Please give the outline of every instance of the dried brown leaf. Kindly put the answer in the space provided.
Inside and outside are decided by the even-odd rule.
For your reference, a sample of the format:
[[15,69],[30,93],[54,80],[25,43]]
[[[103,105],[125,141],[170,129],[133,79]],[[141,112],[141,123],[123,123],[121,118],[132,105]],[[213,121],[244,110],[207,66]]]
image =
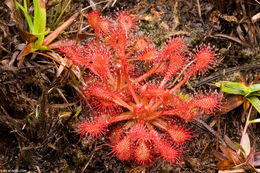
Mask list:
[[[222,170],[217,173],[245,173],[245,170],[243,169],[235,169],[233,170]],[[257,172],[260,172],[260,169],[256,169]]]
[[246,159],[246,163],[252,165],[254,165],[255,159],[255,153],[253,147],[252,149],[251,147],[250,152]]
[[220,161],[220,162],[216,164],[216,167],[220,170],[226,170],[231,169],[235,166],[233,162],[229,160],[222,160],[224,161]]
[[2,34],[3,38],[9,37],[7,36],[10,36],[10,31],[8,27],[5,22],[4,22],[0,20],[0,30],[2,31],[3,35]]
[[221,153],[215,150],[213,150],[212,153],[216,158],[217,159],[220,161],[227,160],[227,157],[224,156],[223,153]]
[[229,36],[224,34],[216,34],[213,36],[219,37],[226,38],[236,42],[246,47],[250,47],[250,44],[246,43],[248,42],[243,41],[240,39],[236,37]]
[[39,0],[39,2],[40,8],[45,9],[45,0]]
[[25,56],[29,54],[30,53],[34,52],[34,51],[31,46],[31,44],[28,44],[20,53],[17,58],[18,61],[19,59],[18,66],[19,68],[23,62]]
[[239,37],[242,41],[246,41],[245,37],[244,36],[243,32],[240,25],[238,25],[236,29],[237,33]]
[[88,38],[95,37],[93,36],[95,35],[91,34],[85,33],[87,34],[82,34],[74,35],[64,39],[61,39],[55,42],[48,45],[48,47],[49,49],[53,49],[57,48],[61,46],[69,46],[75,44],[76,44],[77,41],[80,41]]
[[224,135],[224,140],[228,146],[229,147],[235,151],[238,151],[239,149],[239,147],[235,144],[234,144],[230,138],[226,135]]
[[224,114],[231,111],[232,110],[243,104],[244,101],[243,96],[238,95],[234,95],[228,94],[225,99],[226,99],[225,103],[222,105],[221,114]]
[[241,164],[243,159],[234,151],[228,148],[221,146],[220,147],[220,148],[223,153],[228,159],[228,160],[232,162],[236,165],[240,164],[240,162]]
[[220,11],[216,10],[217,11],[213,11],[210,15],[209,19],[212,24],[216,24],[219,25],[220,23],[219,19]]
[[255,14],[251,19],[253,23],[255,23],[260,20],[260,12],[256,14]]
[[18,11],[15,6],[14,1],[15,0],[5,0],[5,3],[7,7],[11,10],[11,21],[15,22],[18,28],[23,28],[23,24],[22,26],[23,23]]
[[256,167],[259,167],[260,165],[260,152],[258,152],[254,154],[254,164],[252,164]]
[[77,12],[66,21],[54,31],[46,37],[45,38],[43,42],[43,45],[47,46],[62,32],[71,24],[72,24],[77,17],[78,17],[79,13],[80,12]]
[[238,23],[239,23],[238,19],[234,16],[224,15],[220,15],[221,18],[229,22]]
[[18,31],[19,31],[19,35],[26,41],[31,42],[29,43],[35,42],[38,38],[34,35],[24,30],[19,27],[17,27]]

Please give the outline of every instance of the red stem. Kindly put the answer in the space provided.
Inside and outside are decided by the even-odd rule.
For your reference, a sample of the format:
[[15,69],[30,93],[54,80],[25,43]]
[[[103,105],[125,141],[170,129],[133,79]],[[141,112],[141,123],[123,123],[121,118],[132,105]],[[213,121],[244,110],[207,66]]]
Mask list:
[[132,112],[133,112],[133,107],[128,104],[115,94],[111,92],[112,97],[116,100],[113,100],[114,103],[115,101],[115,103],[120,105],[126,108]]
[[[193,72],[191,70],[189,74],[188,72],[188,75],[184,77],[184,79],[176,85],[176,86],[169,90],[169,94],[171,95],[172,94],[178,89],[186,82],[187,82],[188,79],[192,76]],[[159,101],[151,107],[151,111],[155,111],[163,102],[163,100],[161,100]]]
[[129,79],[129,76],[127,70],[127,65],[126,61],[125,56],[124,57],[120,57],[122,65],[122,70],[124,74],[127,84],[128,87],[136,103],[136,104],[140,104],[140,102],[133,88],[133,85]]
[[111,124],[117,122],[126,120],[133,119],[134,115],[130,112],[126,112],[126,113],[121,114],[118,116],[114,117],[113,116],[109,122]]
[[106,86],[106,87],[114,99],[113,101],[112,99],[113,102],[122,106],[130,110],[131,111],[133,111],[133,107],[129,105],[129,104],[124,101],[118,96],[114,93],[112,92],[109,86],[107,79],[105,79],[104,82]]
[[[152,120],[157,118],[163,115],[165,111],[165,106],[167,105],[163,104],[163,109],[159,112],[158,112],[154,115],[150,117],[148,117],[148,120]],[[164,102],[163,101],[163,103],[164,103]]]
[[[162,120],[161,120],[161,122],[159,122],[160,120],[157,120],[152,122],[153,125],[167,131],[167,126],[163,125],[166,124],[167,125],[167,123]],[[161,124],[164,123],[164,124]],[[161,123],[162,122],[162,123]]]
[[193,74],[193,73],[191,70],[189,74],[188,72],[188,75],[184,77],[184,79],[171,89],[170,88],[169,94],[172,94],[173,93],[178,89],[185,83],[186,83]]
[[139,82],[145,79],[154,73],[154,72],[162,65],[158,63],[158,64],[151,69],[147,72],[133,81],[132,84],[138,83]]

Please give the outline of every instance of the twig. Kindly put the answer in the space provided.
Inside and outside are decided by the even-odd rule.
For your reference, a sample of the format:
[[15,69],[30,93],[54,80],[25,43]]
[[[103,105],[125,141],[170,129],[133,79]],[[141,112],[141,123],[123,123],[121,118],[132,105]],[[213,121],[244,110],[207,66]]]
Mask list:
[[117,1],[118,0],[114,0],[114,1],[111,6],[112,8],[114,6]]
[[2,46],[0,44],[0,47],[1,49],[9,54],[12,54],[12,52],[11,52]]
[[97,140],[96,140],[95,144],[95,148],[94,149],[91,153],[90,157],[88,161],[85,165],[84,168],[83,168],[81,173],[84,173],[89,164],[93,157],[96,150]]
[[[80,11],[82,12],[92,7],[93,6],[88,6],[84,8]],[[94,4],[96,5],[107,2],[107,0],[103,1],[101,1]]]
[[251,64],[247,65],[236,67],[231,68],[227,69],[225,69],[212,75],[205,78],[194,85],[193,87],[197,88],[198,87],[216,79],[220,77],[225,76],[228,74],[233,73],[237,71],[242,71],[252,69],[260,69],[260,64]]
[[[235,169],[233,170],[219,170],[219,172],[217,173],[245,173],[245,170],[243,169]],[[260,172],[260,169],[256,169],[256,171]]]
[[35,166],[38,173],[41,173],[41,171],[39,167],[40,166]]
[[96,10],[96,5],[92,0],[88,0],[88,1],[90,5],[93,10]]
[[217,139],[216,148],[217,152],[219,148],[219,139],[221,130],[220,129],[220,114],[218,114],[217,117]]
[[260,12],[256,14],[251,18],[251,19],[253,23],[256,23],[259,19],[260,21]]
[[198,13],[200,18],[202,19],[201,11],[200,4],[199,0],[197,0]]
[[234,37],[224,34],[216,34],[213,36],[220,37],[224,38],[229,39],[238,43],[246,47],[250,47],[250,44],[246,43],[248,42],[243,41],[240,39],[236,37]]
[[79,21],[78,30],[76,36],[76,43],[78,43],[78,38],[79,34],[83,33],[82,32],[82,29],[83,17],[82,13],[80,13],[80,17]]
[[13,71],[11,72],[16,73],[18,70],[18,68],[13,66],[4,66],[0,65],[0,73],[4,72],[5,71]]
[[210,132],[215,136],[218,137],[219,141],[219,144],[220,142],[223,146],[227,146],[226,145],[224,141],[221,136],[218,136],[218,133],[214,130],[207,124],[203,121],[198,118],[194,118],[194,120],[202,125]]
[[56,109],[60,108],[64,108],[74,106],[78,104],[75,102],[72,103],[58,104],[53,104],[49,106],[52,108],[56,108]]

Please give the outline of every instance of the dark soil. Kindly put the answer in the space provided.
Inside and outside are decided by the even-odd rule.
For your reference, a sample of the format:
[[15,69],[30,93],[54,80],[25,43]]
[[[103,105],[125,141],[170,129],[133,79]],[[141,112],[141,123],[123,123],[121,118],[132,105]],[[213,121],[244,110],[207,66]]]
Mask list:
[[[148,166],[140,166],[129,163],[123,163],[111,156],[109,148],[102,139],[95,140],[89,139],[82,140],[74,131],[74,123],[88,113],[83,109],[78,116],[74,116],[80,104],[77,100],[79,95],[72,81],[68,70],[63,70],[61,75],[56,75],[59,65],[53,60],[37,54],[28,54],[19,68],[17,56],[27,43],[22,38],[12,17],[11,11],[5,3],[12,0],[0,1],[0,119],[0,172],[25,172],[29,171],[36,172],[82,172],[123,172],[216,172],[218,160],[214,156],[211,150],[219,150],[219,145],[225,145],[224,136],[228,136],[233,142],[240,143],[241,135],[248,113],[242,106],[235,107],[228,112],[219,112],[215,116],[203,117],[191,122],[190,126],[194,133],[194,137],[185,148],[181,161],[177,164],[169,165],[159,161]],[[260,71],[260,20],[256,21],[251,20],[254,15],[260,12],[260,5],[258,0],[232,0],[228,1],[220,0],[215,1],[209,0],[194,1],[176,0],[144,0],[128,1],[118,0],[114,3],[106,1],[92,7],[103,10],[102,15],[113,17],[117,9],[127,9],[135,16],[139,25],[138,31],[150,37],[158,46],[163,44],[171,37],[182,36],[191,49],[202,43],[214,45],[223,57],[222,64],[208,72],[206,76],[194,78],[183,89],[199,91],[218,89],[214,85],[218,80],[235,81],[243,77],[249,83],[255,80]],[[260,137],[259,124],[254,124],[249,126],[248,132],[252,148],[256,152],[260,152]],[[61,21],[66,19],[76,11],[89,6],[89,1],[97,4],[98,0],[91,0],[82,2],[78,0],[73,0]],[[76,35],[78,29],[79,19],[61,34],[58,39]],[[259,114],[253,109],[251,115],[252,119],[259,118]],[[26,22],[21,20],[22,28],[27,29]],[[88,33],[93,32],[87,28],[81,33]],[[47,6],[48,16],[50,16],[51,7]],[[83,19],[83,28],[87,26],[86,19]]]

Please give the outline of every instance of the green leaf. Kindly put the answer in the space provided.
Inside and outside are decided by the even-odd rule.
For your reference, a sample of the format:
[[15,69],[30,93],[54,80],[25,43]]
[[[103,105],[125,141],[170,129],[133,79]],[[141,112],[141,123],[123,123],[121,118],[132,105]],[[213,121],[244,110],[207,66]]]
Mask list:
[[75,113],[74,117],[76,117],[81,113],[82,109],[81,105],[80,107],[79,105],[76,109],[76,113]]
[[260,96],[260,93],[256,92],[252,92],[246,97],[256,96]]
[[250,85],[249,87],[251,90],[251,92],[255,92],[260,91],[260,84],[252,84],[254,85]]
[[258,97],[254,96],[249,96],[251,97],[246,97],[247,100],[254,106],[256,110],[260,113],[260,99],[259,101]]
[[244,95],[248,94],[249,90],[249,88],[244,85],[240,83],[234,82],[225,81],[221,81],[217,83],[216,82],[216,86],[220,87],[222,91],[230,94],[243,95]]
[[39,106],[37,104],[36,108],[35,117],[37,120],[40,114],[39,107]]
[[40,22],[41,16],[40,7],[39,0],[33,0],[34,8],[34,29],[35,29],[34,33],[39,33]]
[[34,33],[35,36],[45,36],[46,35],[50,32],[50,28],[48,28],[47,31],[46,31],[42,33]]
[[45,35],[41,33],[45,33],[46,25],[46,13],[45,2],[42,0],[33,0],[34,6],[34,35],[38,35],[38,39],[34,44],[33,42],[32,47],[36,49],[40,49],[42,45],[44,38]]
[[260,123],[260,118],[252,120],[247,121],[250,123]]
[[239,144],[240,143],[235,142],[234,143],[244,154],[245,152],[244,148]]

